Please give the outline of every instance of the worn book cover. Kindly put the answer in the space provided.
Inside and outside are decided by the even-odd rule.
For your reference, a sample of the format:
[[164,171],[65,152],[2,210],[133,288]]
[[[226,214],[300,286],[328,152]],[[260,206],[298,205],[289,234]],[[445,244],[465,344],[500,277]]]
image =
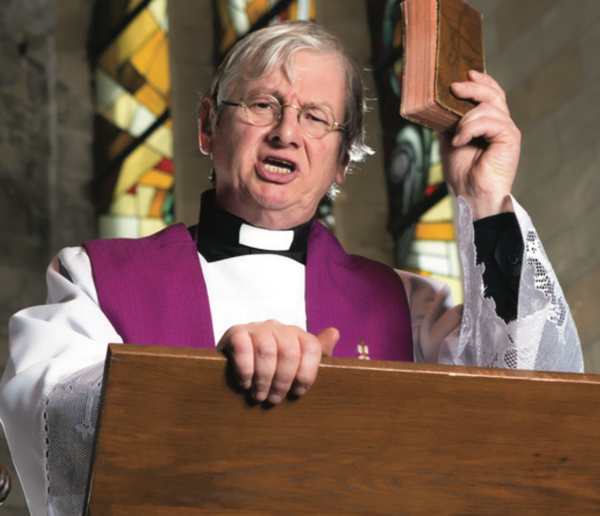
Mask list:
[[450,129],[475,103],[460,99],[453,95],[450,89],[451,82],[468,80],[468,71],[472,69],[485,72],[483,43],[482,16],[478,11],[463,0],[405,0],[402,5],[404,32],[404,54],[402,88],[401,115],[405,118],[439,131]]

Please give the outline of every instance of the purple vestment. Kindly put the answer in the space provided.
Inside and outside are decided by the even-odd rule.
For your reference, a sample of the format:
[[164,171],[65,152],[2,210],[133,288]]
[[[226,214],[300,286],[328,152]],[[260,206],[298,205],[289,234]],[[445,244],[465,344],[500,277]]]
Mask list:
[[[128,343],[211,348],[215,346],[208,295],[195,244],[185,226],[177,224],[149,237],[137,239],[113,239],[89,241],[83,244],[90,258],[100,306],[124,341]],[[401,279],[391,268],[368,259],[347,254],[332,234],[316,221],[311,226],[308,244],[306,271],[306,299],[307,331],[317,333],[330,325],[340,329],[340,340],[334,350],[333,356],[412,361],[413,353],[409,308]]]

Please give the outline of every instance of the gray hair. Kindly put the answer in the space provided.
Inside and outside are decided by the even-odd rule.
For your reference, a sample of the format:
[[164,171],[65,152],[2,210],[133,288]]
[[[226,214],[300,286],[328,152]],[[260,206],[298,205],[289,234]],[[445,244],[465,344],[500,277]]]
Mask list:
[[276,66],[280,65],[287,79],[291,81],[293,74],[290,64],[290,58],[296,51],[307,50],[335,53],[340,56],[345,69],[346,81],[346,95],[344,119],[343,123],[346,128],[344,132],[340,152],[340,160],[347,156],[351,164],[363,161],[374,152],[366,143],[365,138],[364,115],[366,108],[364,88],[359,67],[344,49],[339,39],[314,22],[294,21],[274,25],[251,33],[238,42],[229,52],[218,68],[210,89],[210,94],[217,106],[228,95],[232,94],[236,85],[242,81],[255,79],[271,72]]

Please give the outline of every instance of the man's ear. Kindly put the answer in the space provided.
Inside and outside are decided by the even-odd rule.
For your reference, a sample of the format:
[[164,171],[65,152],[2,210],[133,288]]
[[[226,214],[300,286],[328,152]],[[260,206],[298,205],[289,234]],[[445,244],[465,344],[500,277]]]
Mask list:
[[345,153],[343,158],[342,158],[338,167],[338,170],[336,174],[335,179],[336,184],[340,185],[344,183],[348,170],[350,158],[349,160],[349,153]]
[[212,152],[212,141],[214,113],[214,104],[211,98],[205,96],[201,101],[198,114],[198,143],[200,152],[204,155],[209,156]]

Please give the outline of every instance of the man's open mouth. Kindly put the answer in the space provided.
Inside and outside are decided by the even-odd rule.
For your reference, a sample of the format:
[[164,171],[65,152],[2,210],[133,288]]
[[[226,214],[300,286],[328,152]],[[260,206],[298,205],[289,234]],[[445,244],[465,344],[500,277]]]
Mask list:
[[296,167],[295,163],[279,158],[268,157],[264,160],[265,170],[272,173],[284,175],[289,174],[295,171]]

